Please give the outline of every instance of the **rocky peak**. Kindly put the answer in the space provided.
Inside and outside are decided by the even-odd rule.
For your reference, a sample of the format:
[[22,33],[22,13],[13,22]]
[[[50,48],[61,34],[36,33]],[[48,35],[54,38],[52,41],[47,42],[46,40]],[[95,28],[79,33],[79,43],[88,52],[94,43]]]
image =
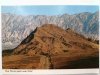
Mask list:
[[69,28],[65,31],[65,30],[61,28],[56,25],[52,24],[46,24],[42,25],[42,26],[35,29],[35,31],[31,32],[29,36],[25,39],[24,39],[20,45],[14,49],[13,54],[26,54],[31,56],[34,55],[38,54],[41,55],[50,55],[61,54],[65,52],[67,52],[71,50],[74,51],[74,49],[77,49],[84,50],[84,48],[87,49],[92,49],[92,47],[87,40],[79,36],[79,34],[77,34]]

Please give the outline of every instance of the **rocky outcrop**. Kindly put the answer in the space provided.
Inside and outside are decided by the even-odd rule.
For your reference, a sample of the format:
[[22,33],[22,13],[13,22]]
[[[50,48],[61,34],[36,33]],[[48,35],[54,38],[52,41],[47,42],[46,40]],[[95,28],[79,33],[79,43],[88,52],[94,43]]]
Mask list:
[[29,36],[27,36],[27,38],[22,41],[20,45],[17,45],[19,46],[15,48],[13,54],[27,54],[31,56],[36,54],[45,55],[52,55],[59,54],[70,51],[70,50],[74,51],[74,49],[76,49],[80,50],[80,51],[85,49],[86,51],[87,49],[90,50],[95,49],[90,42],[91,41],[89,41],[78,34],[73,31],[74,30],[68,29],[66,31],[59,27],[55,25],[51,24],[46,24],[41,27],[36,28],[35,31],[31,32]]

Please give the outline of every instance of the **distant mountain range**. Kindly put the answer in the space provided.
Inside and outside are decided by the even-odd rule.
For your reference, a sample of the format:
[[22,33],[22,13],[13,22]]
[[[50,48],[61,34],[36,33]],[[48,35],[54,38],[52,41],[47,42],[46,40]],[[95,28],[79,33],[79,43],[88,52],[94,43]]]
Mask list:
[[30,33],[36,29],[36,27],[39,27],[44,24],[53,24],[58,26],[66,30],[68,28],[69,28],[78,33],[85,36],[87,38],[91,38],[95,40],[98,40],[99,38],[99,13],[98,11],[94,13],[85,12],[77,14],[71,15],[66,14],[60,15],[51,16],[41,15],[31,15],[25,16],[13,14],[7,13],[3,13],[1,14],[2,18],[2,42],[3,50],[6,49],[10,49],[14,48],[19,44],[20,44],[22,40],[26,38]]

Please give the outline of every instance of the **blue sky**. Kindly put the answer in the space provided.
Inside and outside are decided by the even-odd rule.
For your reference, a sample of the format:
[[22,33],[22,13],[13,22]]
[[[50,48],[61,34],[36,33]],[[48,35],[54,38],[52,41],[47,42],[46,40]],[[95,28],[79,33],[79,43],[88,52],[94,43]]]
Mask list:
[[99,6],[84,5],[36,5],[38,6],[34,5],[32,6],[2,6],[1,8],[1,12],[4,13],[9,13],[21,15],[54,15],[67,14],[65,13],[70,14],[75,14],[83,12],[89,12],[93,13],[99,10]]

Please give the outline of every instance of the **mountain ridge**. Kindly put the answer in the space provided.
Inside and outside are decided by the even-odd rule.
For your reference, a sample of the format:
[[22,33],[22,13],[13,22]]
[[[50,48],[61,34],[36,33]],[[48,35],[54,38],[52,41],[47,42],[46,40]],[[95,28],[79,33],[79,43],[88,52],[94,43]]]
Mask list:
[[93,47],[93,43],[90,42],[92,41],[89,41],[78,34],[74,32],[74,31],[69,28],[65,31],[65,30],[55,25],[51,24],[46,24],[42,25],[43,26],[36,28],[32,33],[31,31],[30,35],[21,42],[20,45],[15,48],[13,54],[26,54],[30,55],[34,54],[32,55],[37,54],[55,54],[55,53],[57,54],[69,51],[72,50],[70,51],[75,51],[77,48],[78,50],[91,49],[89,50],[95,49],[96,44],[94,44],[95,46]]
[[[86,38],[75,32],[71,29],[69,28],[65,30],[62,28],[56,25],[52,24],[45,24],[40,27],[38,27],[27,36],[17,47],[10,51],[9,50],[5,51],[3,51],[3,69],[73,69],[94,68],[98,68],[99,66],[99,44],[94,43],[89,40]],[[60,58],[60,62],[59,60]]]
[[16,47],[20,42],[30,34],[30,32],[35,31],[33,30],[37,27],[39,27],[44,24],[54,24],[64,29],[70,28],[71,29],[78,33],[83,35],[88,38],[88,37],[94,39],[98,40],[99,36],[99,17],[98,19],[99,12],[91,13],[83,12],[83,13],[71,15],[66,14],[62,15],[54,16],[38,15],[25,16],[12,14],[9,14],[5,13],[7,14],[2,13],[2,34],[3,32],[2,36],[3,40],[2,41],[3,45],[3,49],[12,49]]

